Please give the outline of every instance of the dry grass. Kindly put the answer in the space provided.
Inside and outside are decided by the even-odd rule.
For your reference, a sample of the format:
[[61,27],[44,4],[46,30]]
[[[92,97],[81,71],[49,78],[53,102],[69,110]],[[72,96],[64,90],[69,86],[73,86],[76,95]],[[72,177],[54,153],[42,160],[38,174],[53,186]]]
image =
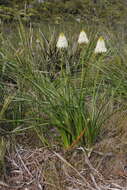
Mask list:
[[0,190],[85,190],[127,190],[127,159],[126,138],[127,136],[126,119],[124,116],[122,122],[120,122],[121,126],[117,127],[116,125],[116,121],[120,121],[121,115],[115,115],[112,119],[107,125],[107,129],[104,134],[102,139],[91,149],[86,149],[82,147],[75,147],[69,151],[64,150],[57,146],[53,148],[44,147],[40,147],[39,141],[36,141],[36,136],[32,135],[32,133],[24,135],[19,137],[15,146],[12,150],[9,148],[6,153],[6,168],[4,173],[1,177],[0,182]]
[[[0,190],[85,190],[126,190],[127,184],[126,159],[126,154],[124,154],[124,150],[118,153],[112,147],[116,142],[120,138],[116,137],[112,138],[105,139],[99,143],[91,150],[87,150],[82,147],[80,148],[76,148],[68,152],[61,150],[56,149],[52,150],[46,147],[38,148],[31,148],[27,146],[27,148],[20,145],[15,146],[15,148],[12,152],[8,151],[6,155],[6,171],[3,178],[0,182]],[[106,152],[104,147],[108,146],[107,147]]]

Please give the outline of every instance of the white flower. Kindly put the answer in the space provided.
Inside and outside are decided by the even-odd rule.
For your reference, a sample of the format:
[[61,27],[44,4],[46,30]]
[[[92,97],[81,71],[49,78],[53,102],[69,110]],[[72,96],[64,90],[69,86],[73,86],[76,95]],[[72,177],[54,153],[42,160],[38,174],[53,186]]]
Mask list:
[[87,44],[89,41],[87,36],[84,30],[82,30],[79,35],[78,42],[78,44],[82,44],[83,43]]
[[56,47],[60,49],[63,48],[67,48],[68,46],[68,42],[64,34],[65,33],[60,33],[56,46]]
[[105,45],[105,41],[104,41],[103,37],[100,37],[97,42],[96,47],[94,52],[97,54],[99,53],[103,53],[107,52],[107,49]]

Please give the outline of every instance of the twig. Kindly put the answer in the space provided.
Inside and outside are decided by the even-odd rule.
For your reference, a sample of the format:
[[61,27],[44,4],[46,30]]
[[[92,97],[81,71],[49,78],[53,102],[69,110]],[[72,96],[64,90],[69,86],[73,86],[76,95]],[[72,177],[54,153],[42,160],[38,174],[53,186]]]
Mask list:
[[68,162],[59,154],[53,151],[55,155],[67,165],[75,171],[85,183],[87,187],[88,187],[92,190],[95,190],[86,180],[78,171],[76,168],[75,168]]
[[90,176],[97,190],[101,190],[98,186],[93,175],[91,173]]
[[104,181],[103,177],[92,165],[89,160],[85,150],[81,147],[80,148],[84,153],[85,157],[85,161],[86,163],[92,171],[94,171],[101,180]]
[[20,160],[23,166],[29,175],[33,178],[33,176],[28,169],[25,164],[17,150],[16,148],[16,150],[18,157]]
[[0,181],[0,186],[7,187],[8,187],[10,186],[6,183],[2,181]]

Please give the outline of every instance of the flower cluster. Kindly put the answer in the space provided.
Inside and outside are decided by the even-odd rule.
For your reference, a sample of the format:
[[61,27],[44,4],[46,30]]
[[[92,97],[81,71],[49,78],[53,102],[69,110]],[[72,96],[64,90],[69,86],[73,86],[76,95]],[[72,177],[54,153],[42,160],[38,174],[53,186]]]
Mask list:
[[[100,37],[97,42],[94,52],[95,54],[99,54],[107,52],[107,50],[104,39],[102,38],[104,37]],[[68,47],[68,42],[66,36],[65,37],[64,33],[60,33],[60,36],[59,34],[58,40],[56,46],[58,49],[63,49]],[[89,40],[85,31],[83,30],[82,30],[79,35],[78,39],[78,43],[79,45],[84,44],[88,44],[89,42]]]
[[68,46],[68,42],[64,34],[65,33],[60,33],[56,46],[58,49],[65,48],[69,47]]
[[107,52],[107,49],[105,45],[105,42],[103,38],[104,37],[100,37],[97,42],[95,50],[96,55],[98,53],[103,53]]
[[82,30],[79,35],[78,40],[78,44],[88,44],[89,42],[88,38],[84,30]]

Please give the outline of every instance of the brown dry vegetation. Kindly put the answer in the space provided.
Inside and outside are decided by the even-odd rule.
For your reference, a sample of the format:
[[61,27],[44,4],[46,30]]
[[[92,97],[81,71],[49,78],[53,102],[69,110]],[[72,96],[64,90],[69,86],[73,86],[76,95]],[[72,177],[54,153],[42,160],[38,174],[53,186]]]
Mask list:
[[127,145],[126,141],[127,135],[127,121],[126,116],[121,123],[121,127],[118,127],[120,115],[116,115],[110,121],[107,125],[107,128],[102,136],[102,139],[91,149],[86,149],[83,147],[75,147],[69,151],[61,149],[60,147],[56,146],[52,149],[47,147],[43,147],[37,148],[40,146],[40,142],[36,140],[35,134],[28,134],[20,136],[17,141],[14,149],[8,148],[6,155],[6,164],[4,173],[1,177],[0,186],[0,190],[85,190],[83,189],[92,190],[109,190],[107,189],[116,190],[126,190],[127,184]]

